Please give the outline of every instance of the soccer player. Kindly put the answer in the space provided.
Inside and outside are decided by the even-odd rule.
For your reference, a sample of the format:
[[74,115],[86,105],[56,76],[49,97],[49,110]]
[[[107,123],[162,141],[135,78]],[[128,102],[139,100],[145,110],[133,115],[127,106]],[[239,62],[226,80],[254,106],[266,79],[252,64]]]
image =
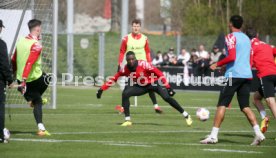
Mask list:
[[274,93],[274,89],[276,85],[276,66],[274,60],[274,55],[276,55],[276,50],[274,49],[268,44],[258,39],[256,30],[252,28],[248,28],[246,32],[247,36],[251,39],[252,53],[251,53],[253,57],[253,65],[256,67],[257,71],[257,76],[259,80],[260,84],[260,87],[259,87],[257,92],[255,92],[254,97],[254,103],[260,113],[262,118],[261,129],[262,132],[265,133],[268,127],[269,119],[270,118],[266,115],[264,107],[262,104],[261,99],[265,98],[266,101],[274,116],[275,119],[276,117],[276,105]]
[[[141,21],[137,19],[136,19],[132,21],[132,33],[129,34],[125,36],[122,40],[120,49],[120,53],[118,63],[118,71],[124,67],[125,63],[124,61],[125,53],[129,51],[133,51],[135,53],[137,60],[143,60],[151,63],[151,59],[150,52],[149,43],[147,38],[144,34],[140,33],[141,27]],[[162,113],[162,111],[160,107],[158,106],[155,94],[153,94],[155,93],[151,91],[150,90],[149,95],[154,105],[154,109],[156,112],[157,113]]]
[[41,61],[42,46],[40,42],[39,43],[41,32],[41,20],[33,19],[28,22],[28,26],[30,31],[29,35],[20,39],[19,40],[16,45],[16,49],[13,55],[12,60],[13,66],[13,70],[16,71],[16,77],[20,85],[19,85],[18,89],[33,108],[33,112],[38,128],[37,135],[42,136],[49,136],[50,134],[46,129],[42,121],[42,96],[48,86],[50,80],[50,76],[46,75],[41,69],[42,59]]
[[252,111],[249,106],[250,88],[250,84],[252,77],[251,67],[250,62],[250,57],[251,45],[250,40],[245,34],[241,32],[241,28],[243,23],[243,18],[238,15],[233,15],[230,19],[229,27],[232,33],[228,34],[225,38],[226,44],[227,56],[223,59],[211,65],[210,68],[214,71],[218,66],[222,66],[226,64],[226,71],[225,76],[227,80],[226,84],[221,91],[220,94],[213,126],[211,133],[208,137],[199,143],[206,144],[214,144],[218,142],[218,135],[219,129],[223,121],[226,109],[229,105],[236,91],[237,93],[237,98],[239,103],[240,109],[245,115],[252,126],[255,133],[255,137],[251,145],[259,145],[265,138],[261,131],[256,119],[255,115]]
[[162,98],[162,99],[168,103],[184,116],[186,118],[186,122],[189,127],[193,123],[190,115],[180,106],[176,100],[171,97],[176,93],[171,89],[169,84],[161,71],[147,62],[142,60],[137,60],[134,52],[128,51],[126,55],[127,65],[122,69],[118,72],[98,90],[97,94],[97,98],[101,98],[102,92],[106,90],[122,76],[126,76],[130,78],[130,85],[126,87],[122,93],[122,105],[124,109],[125,118],[125,122],[120,126],[131,126],[132,124],[130,116],[130,104],[129,99],[133,96],[139,96],[148,93],[149,91],[153,91],[159,94]]
[[[0,143],[8,143],[8,140],[4,139],[4,135],[5,119],[5,93],[6,85],[8,84],[9,87],[12,87],[13,80],[12,75],[12,73],[10,65],[8,56],[7,47],[6,43],[0,38]],[[3,22],[4,21],[0,20],[0,34],[2,31],[3,26],[4,28]]]

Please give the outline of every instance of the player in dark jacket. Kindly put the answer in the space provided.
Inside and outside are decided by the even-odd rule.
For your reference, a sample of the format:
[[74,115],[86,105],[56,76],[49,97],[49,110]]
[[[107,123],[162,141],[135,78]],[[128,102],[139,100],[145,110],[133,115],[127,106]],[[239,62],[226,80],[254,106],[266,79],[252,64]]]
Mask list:
[[[6,86],[7,84],[10,88],[12,85],[13,80],[12,77],[12,73],[8,56],[7,47],[6,43],[1,39],[0,40],[0,143],[6,143],[9,141],[4,138],[5,117],[5,92]],[[0,20],[0,33],[2,32],[2,28],[4,27],[2,20]]]

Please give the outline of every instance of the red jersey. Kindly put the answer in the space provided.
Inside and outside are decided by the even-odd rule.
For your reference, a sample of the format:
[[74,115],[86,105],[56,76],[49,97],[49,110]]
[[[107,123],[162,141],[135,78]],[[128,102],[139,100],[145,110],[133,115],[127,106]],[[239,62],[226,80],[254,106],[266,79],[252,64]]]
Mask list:
[[253,66],[255,66],[258,72],[257,73],[258,78],[261,78],[265,76],[272,75],[276,75],[276,66],[274,60],[274,56],[276,53],[275,49],[273,49],[270,45],[265,43],[266,42],[261,41],[257,38],[253,38],[251,41],[252,49],[253,62]]
[[[122,41],[120,49],[120,53],[118,63],[119,66],[121,64],[124,58],[124,54],[125,54],[127,49],[128,35],[126,36],[122,39]],[[147,62],[151,62],[150,50],[149,45],[148,38],[144,47],[144,50],[145,48]],[[133,38],[139,40],[141,38],[142,34],[138,34],[136,35],[132,33],[133,34],[131,34]]]
[[166,88],[170,88],[170,86],[162,72],[151,64],[147,62],[142,60],[138,60],[138,64],[135,72],[131,72],[128,68],[127,65],[122,69],[118,72],[104,84],[101,88],[102,90],[106,90],[111,86],[117,81],[119,77],[124,76],[126,76],[133,80],[132,81],[137,83],[141,83],[141,86],[145,86],[150,84],[160,79],[165,86]]

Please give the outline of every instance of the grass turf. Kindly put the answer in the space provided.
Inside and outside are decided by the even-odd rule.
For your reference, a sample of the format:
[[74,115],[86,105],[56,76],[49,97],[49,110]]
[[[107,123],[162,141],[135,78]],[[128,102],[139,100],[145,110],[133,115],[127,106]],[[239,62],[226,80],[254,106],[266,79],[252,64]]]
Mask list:
[[[172,157],[199,157],[210,158],[221,157],[228,158],[240,156],[240,158],[247,157],[270,157],[276,154],[276,141],[274,140],[276,136],[276,124],[272,119],[268,132],[265,134],[267,139],[261,146],[255,147],[249,145],[253,139],[253,133],[252,129],[243,115],[238,108],[236,98],[233,99],[231,110],[227,110],[227,114],[219,135],[219,143],[215,145],[200,145],[198,141],[206,136],[209,132],[211,128],[218,96],[218,93],[208,92],[177,92],[175,99],[193,116],[194,122],[192,127],[187,127],[186,123],[182,116],[158,97],[158,102],[165,114],[160,115],[154,113],[152,104],[147,94],[138,98],[138,107],[131,107],[132,120],[134,124],[130,127],[122,127],[118,125],[124,121],[123,115],[119,115],[114,109],[116,105],[121,103],[121,95],[120,90],[115,88],[104,92],[101,100],[97,100],[95,96],[96,89],[80,88],[58,88],[57,110],[44,109],[44,122],[47,128],[53,135],[49,137],[39,137],[35,135],[37,128],[30,108],[18,109],[12,109],[12,120],[6,120],[6,127],[9,128],[12,134],[12,138],[9,144],[0,144],[0,158],[13,157],[43,157],[47,158],[54,157],[58,158],[65,157],[118,157],[122,158],[149,157],[163,158]],[[195,118],[195,114],[197,107],[207,107],[211,113],[211,118],[205,122],[201,122]],[[256,115],[260,122],[260,118],[254,108]]]

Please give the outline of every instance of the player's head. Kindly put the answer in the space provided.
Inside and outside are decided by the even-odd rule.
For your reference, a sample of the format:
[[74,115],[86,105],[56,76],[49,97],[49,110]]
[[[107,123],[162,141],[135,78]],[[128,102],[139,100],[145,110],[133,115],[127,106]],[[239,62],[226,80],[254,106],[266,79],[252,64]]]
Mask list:
[[139,34],[141,29],[141,20],[137,19],[134,19],[131,24],[132,24],[132,33],[137,34]]
[[257,31],[252,27],[249,27],[248,29],[247,27],[246,34],[250,39],[256,38],[258,35],[257,36]]
[[137,65],[137,62],[135,54],[133,51],[128,51],[126,54],[127,67],[132,71],[133,69],[134,71]]
[[36,19],[33,19],[29,21],[28,24],[29,29],[31,34],[36,34],[34,35],[39,36],[41,33],[41,26],[42,22],[41,21]]
[[237,29],[241,29],[241,28],[243,24],[243,18],[239,15],[234,15],[230,18],[229,25],[229,29],[232,30],[233,28]]

